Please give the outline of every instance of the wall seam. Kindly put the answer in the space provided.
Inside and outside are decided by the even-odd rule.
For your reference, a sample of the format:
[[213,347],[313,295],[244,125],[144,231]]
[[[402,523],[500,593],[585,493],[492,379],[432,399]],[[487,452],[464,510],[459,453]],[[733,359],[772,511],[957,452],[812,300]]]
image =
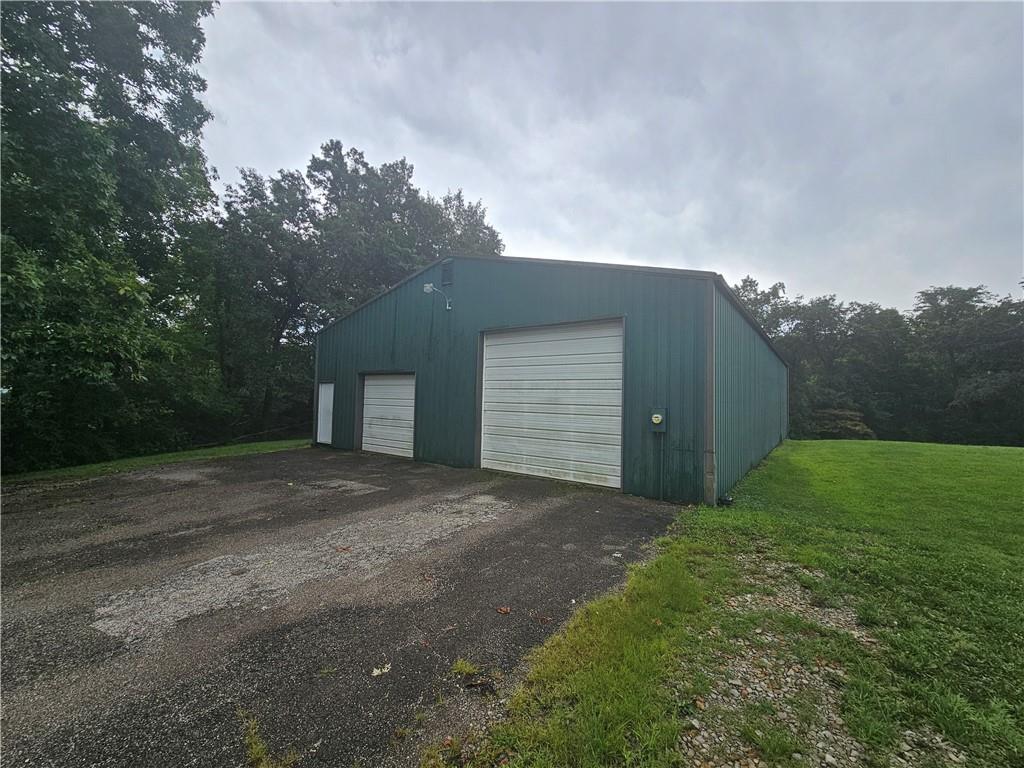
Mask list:
[[704,504],[715,506],[717,498],[716,428],[716,353],[717,336],[716,331],[716,311],[717,289],[714,280],[707,280],[708,294],[706,301],[706,319],[705,326],[706,340],[705,363],[706,367],[705,378],[705,404],[704,471]]

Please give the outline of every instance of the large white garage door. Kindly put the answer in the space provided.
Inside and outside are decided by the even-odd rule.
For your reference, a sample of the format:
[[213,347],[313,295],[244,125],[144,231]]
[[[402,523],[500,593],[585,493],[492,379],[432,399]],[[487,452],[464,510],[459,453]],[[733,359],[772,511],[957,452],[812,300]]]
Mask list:
[[486,333],[484,340],[481,452],[481,467],[620,488],[621,482],[622,369],[623,331],[621,320]]
[[362,450],[408,457],[413,457],[415,386],[415,377],[411,374],[390,374],[386,375],[368,375],[364,377],[364,391],[362,421]]

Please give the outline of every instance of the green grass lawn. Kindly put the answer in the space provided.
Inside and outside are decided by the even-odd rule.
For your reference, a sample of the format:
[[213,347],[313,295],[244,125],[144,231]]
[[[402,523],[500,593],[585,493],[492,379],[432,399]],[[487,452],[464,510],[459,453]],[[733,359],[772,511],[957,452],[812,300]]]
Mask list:
[[46,480],[72,480],[134,470],[153,466],[192,461],[263,453],[307,447],[311,444],[309,438],[243,443],[121,459],[105,462],[18,474],[3,477],[4,482],[16,482]]
[[[724,661],[740,647],[831,672],[833,684],[820,691],[806,690],[787,704],[797,717],[783,720],[773,703],[761,703],[722,713],[719,718],[753,753],[776,765],[804,765],[822,726],[817,707],[821,696],[832,697],[844,732],[863,747],[855,762],[887,766],[891,755],[902,751],[905,730],[939,737],[970,766],[1024,766],[1024,449],[871,442],[788,442],[736,487],[734,507],[685,509],[654,560],[633,569],[625,589],[582,608],[563,630],[532,655],[529,676],[511,700],[506,720],[475,737],[459,759],[477,765],[550,766],[663,766],[693,763],[680,759],[680,736],[711,711],[702,709],[730,673]],[[847,616],[866,640],[789,611],[767,608],[737,613],[736,598],[754,591],[765,598],[793,591],[813,609]],[[743,570],[751,558],[786,567],[791,591],[782,582],[751,585]],[[917,765],[942,765],[944,752],[923,753]],[[427,763],[445,757],[435,748]]]

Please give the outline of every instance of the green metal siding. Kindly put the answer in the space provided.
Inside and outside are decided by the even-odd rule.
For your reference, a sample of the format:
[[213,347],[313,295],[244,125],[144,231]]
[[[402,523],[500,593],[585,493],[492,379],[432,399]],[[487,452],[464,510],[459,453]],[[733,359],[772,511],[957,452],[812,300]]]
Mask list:
[[[367,372],[406,371],[416,372],[415,459],[457,466],[476,465],[478,357],[482,331],[616,317],[624,317],[623,491],[639,495],[688,502],[702,498],[704,435],[707,277],[606,267],[499,259],[457,259],[453,260],[453,284],[442,286],[452,299],[453,311],[445,311],[442,297],[422,293],[426,281],[441,286],[441,264],[434,266],[321,332],[319,340],[318,381],[335,381],[333,446],[345,449],[354,448],[359,375]],[[662,435],[649,430],[648,412],[655,407],[667,408],[667,429]],[[663,482],[661,447],[665,446]]]
[[725,494],[754,466],[785,438],[788,427],[788,374],[786,366],[756,329],[721,290],[715,287],[715,450],[717,472],[716,497]]

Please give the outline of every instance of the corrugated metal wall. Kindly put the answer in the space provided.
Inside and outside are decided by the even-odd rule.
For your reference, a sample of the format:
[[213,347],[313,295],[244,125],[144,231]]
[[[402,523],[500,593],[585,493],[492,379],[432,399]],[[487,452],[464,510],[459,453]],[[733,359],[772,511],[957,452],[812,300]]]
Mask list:
[[717,497],[727,493],[744,475],[785,438],[788,428],[788,375],[785,365],[762,337],[720,289],[716,287],[715,326],[715,445],[717,472]]
[[[435,266],[322,332],[318,358],[318,380],[335,382],[333,446],[353,449],[359,374],[368,372],[407,371],[417,374],[415,458],[457,466],[473,466],[476,460],[477,402],[480,334],[484,330],[616,317],[624,317],[623,490],[628,493],[680,501],[698,501],[702,496],[706,340],[705,327],[706,277],[605,267],[523,261],[512,258],[490,260],[458,258],[453,262],[453,284],[442,286],[442,265]],[[648,420],[650,408],[667,408],[667,430],[661,434],[650,431]],[[445,311],[442,297],[421,291],[425,282],[433,282],[452,296],[453,311]]]

